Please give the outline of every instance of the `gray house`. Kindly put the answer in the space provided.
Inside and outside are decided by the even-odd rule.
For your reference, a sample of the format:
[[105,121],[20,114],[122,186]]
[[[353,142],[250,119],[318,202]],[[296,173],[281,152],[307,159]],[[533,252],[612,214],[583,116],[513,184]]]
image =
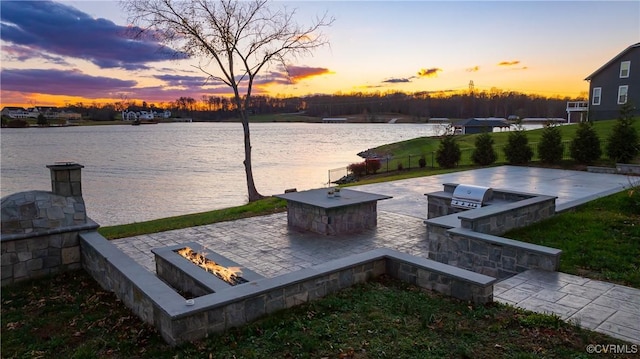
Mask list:
[[618,117],[620,113],[620,105],[630,102],[635,106],[635,116],[640,115],[640,42],[630,46],[609,61],[586,78],[584,79],[589,82],[589,120],[597,120],[614,119]]
[[490,118],[486,119],[482,118],[471,118],[459,121],[458,121],[453,124],[456,134],[474,134],[486,132],[493,132],[493,128],[508,129],[512,125],[504,119],[496,118]]

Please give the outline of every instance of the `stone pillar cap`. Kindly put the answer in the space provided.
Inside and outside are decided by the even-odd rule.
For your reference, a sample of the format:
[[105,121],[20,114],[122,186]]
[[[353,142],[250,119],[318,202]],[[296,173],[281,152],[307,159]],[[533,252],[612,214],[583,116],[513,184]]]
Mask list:
[[84,166],[72,161],[57,161],[52,165],[48,165],[45,167],[52,169],[56,169],[58,168],[63,169],[67,169],[84,168]]

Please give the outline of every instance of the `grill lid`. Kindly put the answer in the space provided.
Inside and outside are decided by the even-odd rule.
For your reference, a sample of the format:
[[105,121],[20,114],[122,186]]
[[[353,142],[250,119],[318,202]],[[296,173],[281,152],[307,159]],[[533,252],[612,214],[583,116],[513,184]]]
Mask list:
[[451,203],[452,207],[464,209],[473,209],[482,207],[483,204],[492,199],[492,188],[472,185],[459,184],[454,190]]

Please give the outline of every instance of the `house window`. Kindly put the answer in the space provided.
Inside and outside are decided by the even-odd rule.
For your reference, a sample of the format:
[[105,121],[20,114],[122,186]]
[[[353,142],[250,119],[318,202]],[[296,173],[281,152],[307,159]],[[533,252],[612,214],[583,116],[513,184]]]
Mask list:
[[627,78],[629,77],[630,67],[630,61],[622,61],[620,67],[620,73],[619,77],[622,78]]
[[594,89],[593,87],[592,100],[592,105],[600,105],[601,101],[601,87],[595,87]]
[[622,85],[624,86],[619,86],[618,95],[618,104],[625,104],[627,101],[628,85]]

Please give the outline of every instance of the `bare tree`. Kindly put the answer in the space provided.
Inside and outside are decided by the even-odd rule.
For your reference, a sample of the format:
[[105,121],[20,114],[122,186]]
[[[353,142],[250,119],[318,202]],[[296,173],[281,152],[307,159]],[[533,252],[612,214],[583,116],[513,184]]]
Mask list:
[[294,22],[295,10],[289,10],[285,7],[277,9],[268,6],[267,0],[255,0],[247,1],[225,0],[216,1],[204,0],[133,0],[121,2],[122,6],[130,15],[130,21],[140,29],[175,49],[200,60],[198,68],[207,75],[210,80],[222,82],[231,88],[233,92],[234,103],[239,112],[244,130],[244,163],[249,201],[255,201],[263,197],[256,189],[252,172],[250,130],[247,111],[255,79],[259,72],[272,64],[279,64],[286,70],[286,61],[299,55],[310,53],[328,42],[320,31],[324,27],[330,26],[334,20],[326,15],[318,18],[308,27],[303,27]]

